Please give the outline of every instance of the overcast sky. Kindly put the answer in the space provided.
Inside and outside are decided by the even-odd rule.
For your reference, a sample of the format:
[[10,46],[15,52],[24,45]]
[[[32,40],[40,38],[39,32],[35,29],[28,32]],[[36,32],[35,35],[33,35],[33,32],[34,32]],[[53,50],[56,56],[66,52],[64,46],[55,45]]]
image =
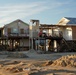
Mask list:
[[7,24],[17,19],[20,19],[25,22],[29,24],[31,18],[32,19],[36,19],[40,20],[40,23],[45,24],[54,24],[58,23],[59,20],[63,17],[75,17],[76,19],[76,0],[0,0],[0,27],[5,25],[6,24]]

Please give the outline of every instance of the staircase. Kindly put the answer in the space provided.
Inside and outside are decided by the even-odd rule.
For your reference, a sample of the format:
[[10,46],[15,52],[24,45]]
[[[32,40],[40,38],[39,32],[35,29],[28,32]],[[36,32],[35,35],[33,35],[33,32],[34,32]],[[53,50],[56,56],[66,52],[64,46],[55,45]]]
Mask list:
[[68,41],[63,38],[60,45],[60,52],[69,52],[67,51],[72,52],[76,52],[76,41],[72,40],[70,40]]

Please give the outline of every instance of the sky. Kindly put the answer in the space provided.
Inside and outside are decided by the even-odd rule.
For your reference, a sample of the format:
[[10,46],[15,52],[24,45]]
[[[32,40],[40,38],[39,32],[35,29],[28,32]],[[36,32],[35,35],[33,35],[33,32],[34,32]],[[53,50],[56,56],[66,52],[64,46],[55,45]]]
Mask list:
[[60,19],[64,17],[71,17],[76,18],[76,0],[0,0],[0,27],[1,27],[9,23],[10,23],[15,20],[19,19],[29,24],[30,24],[30,21],[31,19],[40,20],[40,24],[57,24]]

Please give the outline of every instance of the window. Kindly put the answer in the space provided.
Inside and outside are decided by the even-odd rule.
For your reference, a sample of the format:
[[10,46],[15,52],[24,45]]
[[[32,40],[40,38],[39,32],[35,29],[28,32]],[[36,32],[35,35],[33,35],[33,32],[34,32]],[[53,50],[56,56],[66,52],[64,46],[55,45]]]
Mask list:
[[7,31],[9,35],[11,32],[11,28],[8,28]]
[[24,29],[20,29],[20,33],[23,34],[24,34]]
[[18,29],[17,28],[13,28],[12,31],[12,33],[18,33]]

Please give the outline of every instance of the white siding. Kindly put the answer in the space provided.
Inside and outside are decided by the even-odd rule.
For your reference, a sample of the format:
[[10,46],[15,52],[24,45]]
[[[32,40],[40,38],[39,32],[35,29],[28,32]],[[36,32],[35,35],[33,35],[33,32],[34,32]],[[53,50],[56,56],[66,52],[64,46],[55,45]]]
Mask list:
[[64,30],[63,28],[63,37],[67,40],[72,40],[72,30],[68,30],[66,27]]
[[29,29],[29,25],[27,25],[24,23],[20,21],[21,22],[16,21],[14,22],[13,22],[9,24],[4,27],[4,35],[7,35],[7,29],[10,28],[11,28],[11,32],[13,33],[13,29],[17,29],[17,33],[20,33],[20,29],[24,29],[24,33],[25,32]]

